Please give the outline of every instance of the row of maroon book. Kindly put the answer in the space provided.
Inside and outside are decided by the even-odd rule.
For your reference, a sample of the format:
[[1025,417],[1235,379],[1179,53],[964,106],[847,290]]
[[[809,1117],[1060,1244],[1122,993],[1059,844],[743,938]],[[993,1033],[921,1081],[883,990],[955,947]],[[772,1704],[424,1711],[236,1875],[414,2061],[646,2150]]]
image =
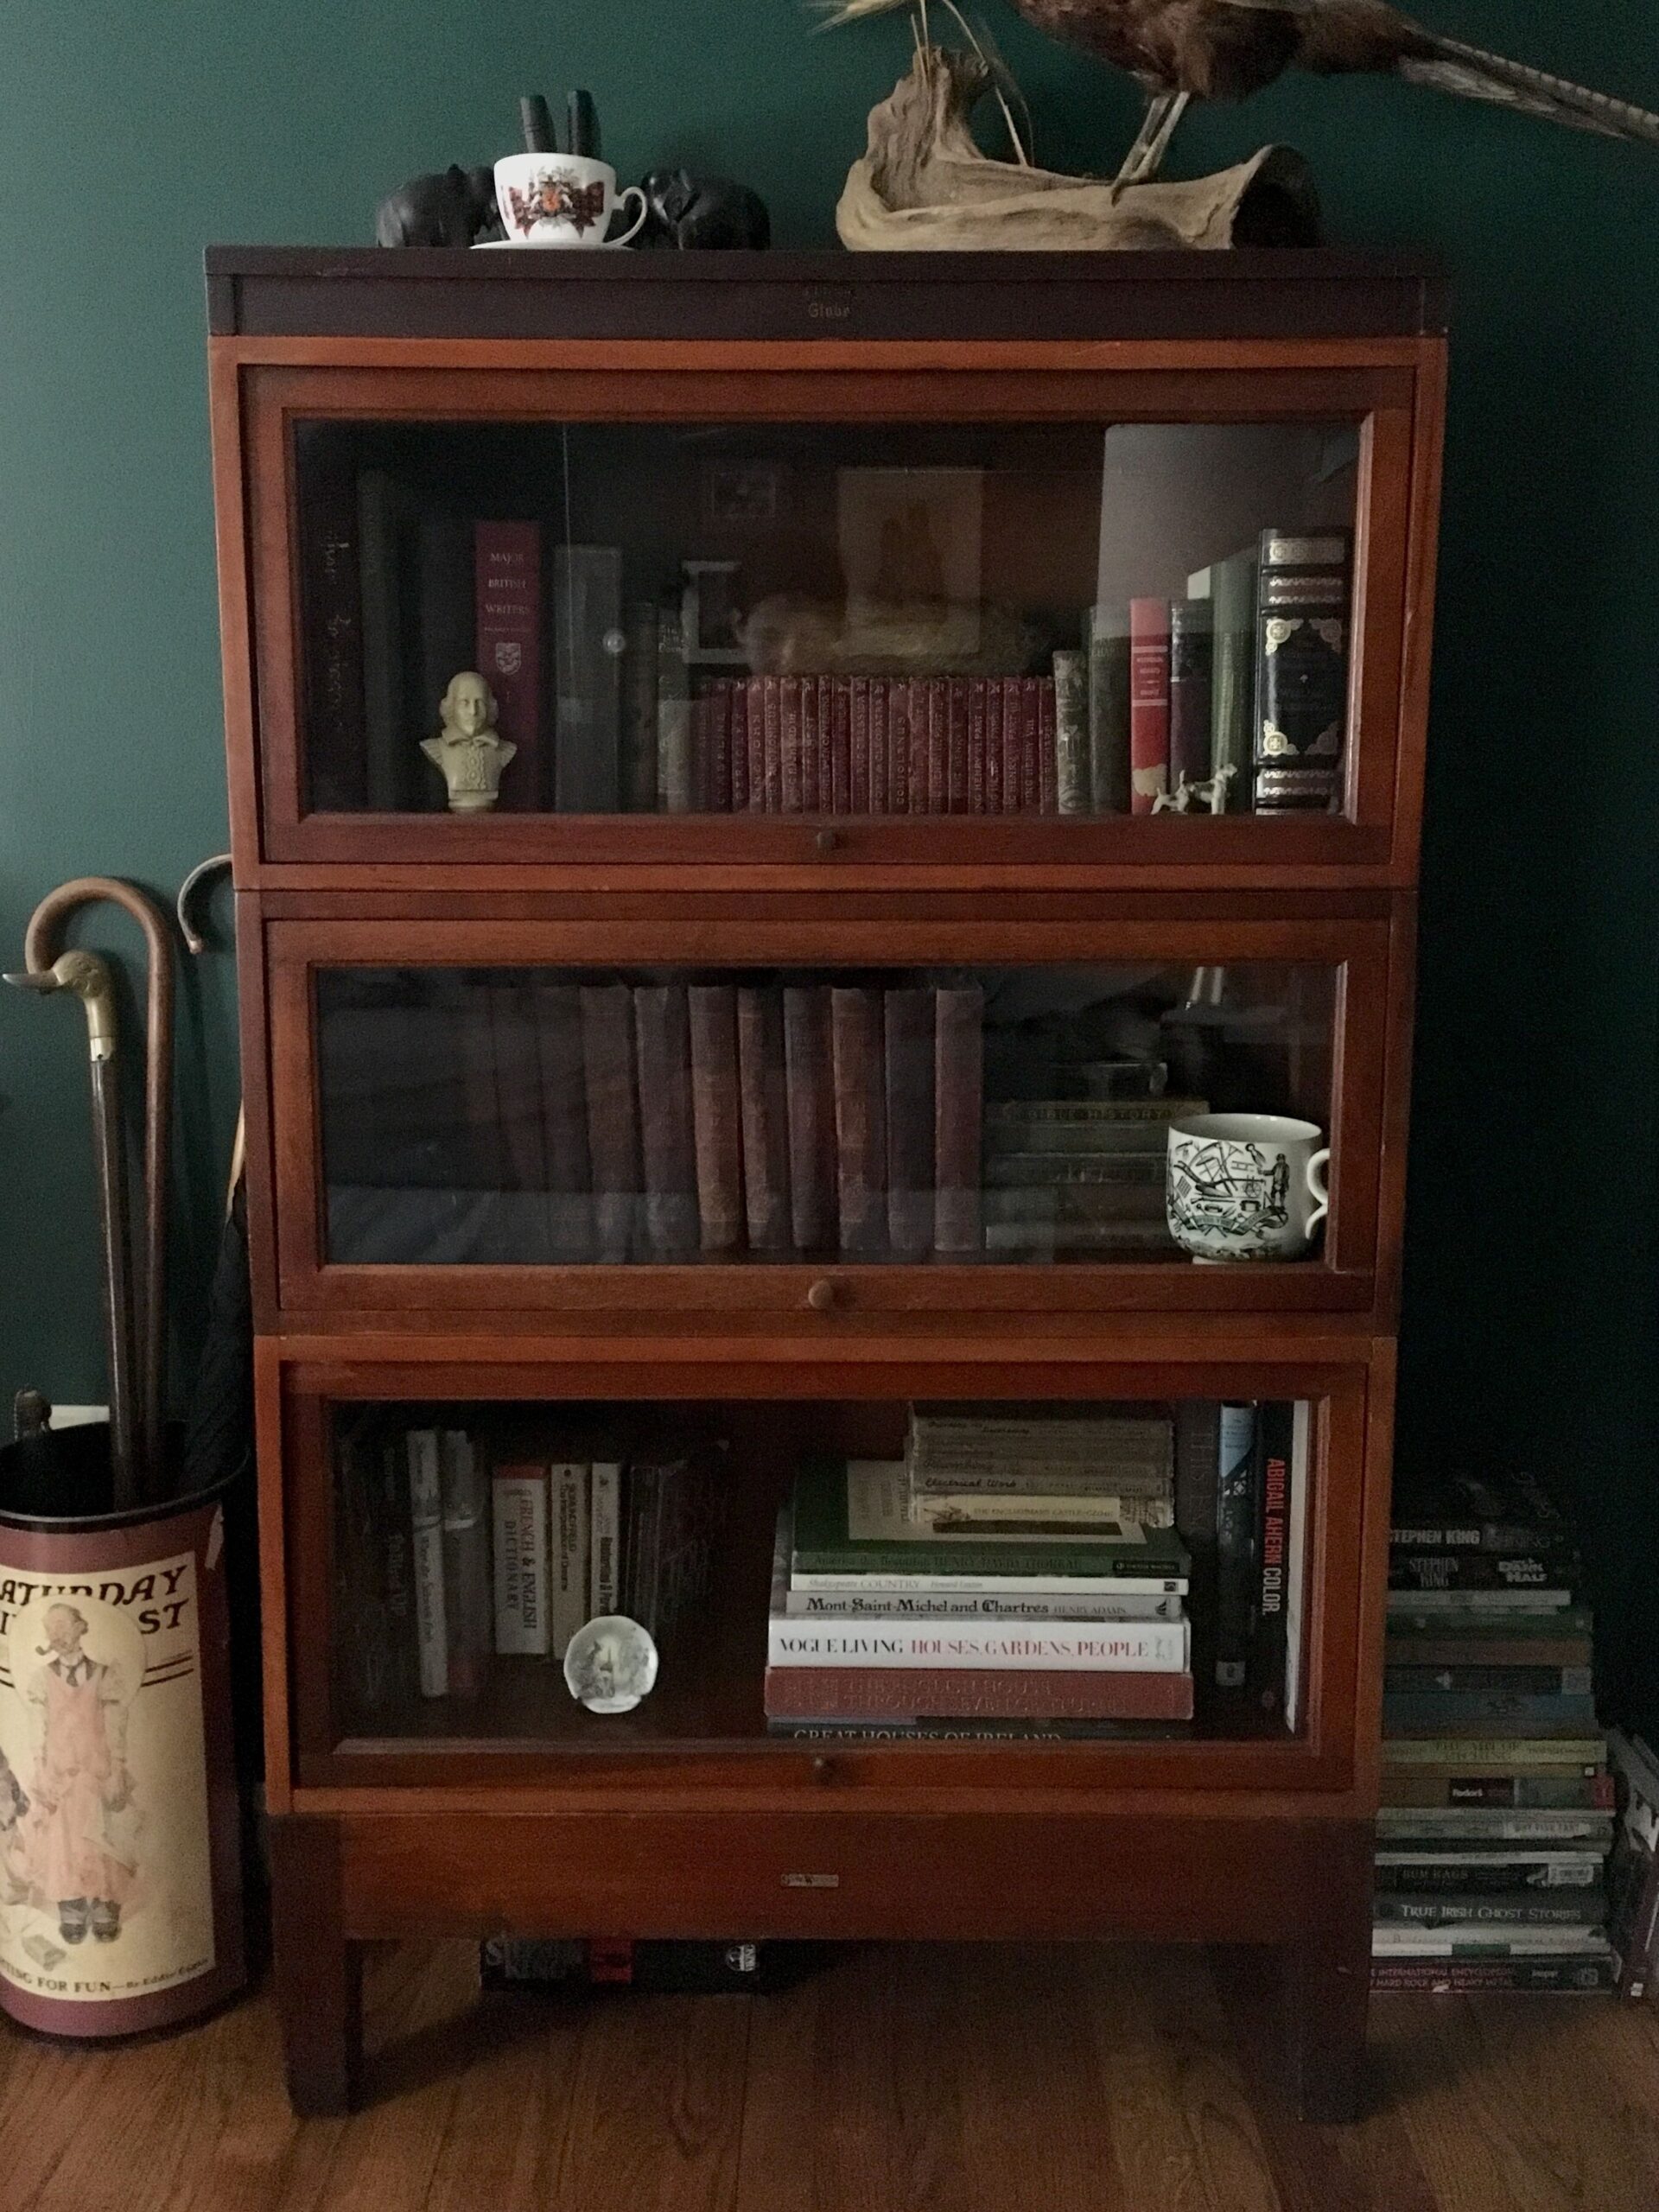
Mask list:
[[[689,763],[659,760],[659,791],[671,808],[700,811],[872,815],[1054,813],[1058,810],[1055,690],[1052,677],[931,677],[765,675],[713,679],[691,705]],[[671,721],[659,726],[659,743],[669,743]]]

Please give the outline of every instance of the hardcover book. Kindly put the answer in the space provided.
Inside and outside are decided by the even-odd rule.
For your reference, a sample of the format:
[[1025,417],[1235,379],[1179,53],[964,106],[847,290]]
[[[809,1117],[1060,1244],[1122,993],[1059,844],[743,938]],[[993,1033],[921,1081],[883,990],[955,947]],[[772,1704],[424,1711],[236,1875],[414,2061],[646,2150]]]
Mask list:
[[1173,601],[1170,607],[1169,779],[1171,791],[1207,780],[1211,773],[1212,740],[1213,607],[1207,598],[1187,598]]
[[1084,645],[1088,658],[1088,710],[1090,809],[1096,815],[1128,813],[1130,810],[1130,649],[1127,610],[1121,606],[1114,608],[1095,607],[1084,617]]
[[639,1104],[636,1086],[632,996],[626,984],[583,985],[579,988],[588,1119],[588,1146],[593,1176],[594,1222],[598,1259],[608,1262],[626,1262],[633,1254],[642,1192]]
[[479,521],[474,531],[476,664],[496,697],[498,734],[519,749],[502,775],[499,804],[504,810],[531,813],[545,804],[542,766],[542,541],[539,524],[527,521]]
[[449,1688],[443,1541],[443,1501],[438,1431],[410,1430],[406,1440],[412,1547],[411,1558],[419,1688],[423,1698],[443,1697]]
[[693,1119],[689,1012],[684,985],[636,986],[633,993],[646,1238],[652,1256],[665,1260],[688,1259],[698,1248],[698,1201]]
[[694,1136],[701,1246],[705,1254],[729,1253],[742,1249],[745,1226],[735,988],[728,984],[692,985],[688,989]]
[[741,1128],[743,1148],[743,1178],[748,1247],[752,1252],[780,1255],[792,1250],[793,1236],[789,1177],[789,1135],[781,991],[770,984],[739,986],[736,994]]
[[887,1217],[889,1243],[895,1255],[918,1259],[930,1253],[935,1240],[935,1077],[936,1048],[933,992],[925,988],[894,988],[884,993]]
[[1257,812],[1328,810],[1339,797],[1347,710],[1351,532],[1305,535],[1264,531],[1259,546],[1255,728],[1254,751],[1254,804]]
[[1153,813],[1156,800],[1169,791],[1170,663],[1170,605],[1166,600],[1136,598],[1129,606],[1131,703],[1130,715],[1131,811],[1136,814]]
[[497,1466],[492,1476],[494,1649],[501,1656],[546,1656],[550,1647],[550,1623],[549,1477],[546,1466],[532,1464]]
[[848,1257],[875,1256],[885,1251],[887,1237],[887,1160],[885,1048],[881,993],[871,988],[833,987],[830,993],[832,1057],[838,1165],[838,1203],[841,1249]]
[[471,1439],[464,1431],[447,1430],[439,1433],[439,1452],[442,1512],[442,1532],[444,1618],[447,1643],[447,1688],[451,1694],[476,1695],[484,1686],[493,1643],[490,1531],[486,1476]]
[[795,1249],[802,1253],[830,1252],[837,1243],[836,1181],[837,1162],[831,1052],[830,999],[828,987],[789,985],[783,989],[784,1039],[789,1142],[789,1189]]

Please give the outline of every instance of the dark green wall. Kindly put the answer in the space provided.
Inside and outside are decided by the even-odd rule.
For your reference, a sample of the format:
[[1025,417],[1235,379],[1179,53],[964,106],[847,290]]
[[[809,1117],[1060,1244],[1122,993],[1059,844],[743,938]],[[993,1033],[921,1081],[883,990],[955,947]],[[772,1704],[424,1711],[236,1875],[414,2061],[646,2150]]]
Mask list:
[[[1649,1589],[1659,1559],[1659,1486],[1654,1474],[1656,655],[1653,618],[1659,550],[1659,152],[1615,146],[1394,84],[1300,82],[1188,126],[1177,160],[1194,170],[1278,137],[1311,157],[1338,242],[1432,247],[1453,270],[1458,296],[1429,811],[1403,1413],[1412,1449],[1430,1454],[1495,1437],[1583,1498],[1605,1608],[1609,1681],[1659,1721]],[[374,9],[329,0],[9,0],[0,22],[0,955],[15,961],[27,912],[53,882],[82,870],[126,874],[166,893],[225,837],[199,256],[207,240],[343,243],[367,238],[376,198],[406,175],[450,158],[484,160],[512,143],[517,92],[583,81],[598,95],[610,154],[626,175],[671,156],[742,175],[769,197],[780,243],[828,243],[836,192],[909,41],[900,21],[810,41],[793,0],[516,10],[435,0]],[[0,1390],[35,1380],[65,1400],[102,1397],[79,1015],[0,994]],[[1432,0],[1437,26],[1659,107],[1659,31],[1647,0],[1593,0],[1546,11],[1510,0]],[[181,1027],[181,1313],[196,1310],[236,1093],[229,976],[222,957],[186,979]],[[1125,83],[1038,38],[993,0],[995,23],[1037,110],[1039,157],[1058,167],[1115,164],[1135,113]]]

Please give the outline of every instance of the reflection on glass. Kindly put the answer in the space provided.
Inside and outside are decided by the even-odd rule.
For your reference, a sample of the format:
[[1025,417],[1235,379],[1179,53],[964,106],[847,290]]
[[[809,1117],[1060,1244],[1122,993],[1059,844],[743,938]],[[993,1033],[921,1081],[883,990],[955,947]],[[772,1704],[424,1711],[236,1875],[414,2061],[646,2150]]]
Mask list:
[[308,422],[296,430],[304,742],[312,809],[443,812],[454,791],[429,748],[455,677],[483,678],[499,741],[516,748],[477,812],[1009,816],[1325,810],[1342,803],[1357,431],[1346,423],[834,425],[404,424]]
[[324,969],[318,985],[327,1257],[336,1264],[734,1263],[833,1259],[902,1263],[1182,1260],[1165,1218],[1169,1128],[1198,1113],[1294,1115],[1329,1128],[1335,971],[1259,963],[1204,969],[1147,965],[835,971]]

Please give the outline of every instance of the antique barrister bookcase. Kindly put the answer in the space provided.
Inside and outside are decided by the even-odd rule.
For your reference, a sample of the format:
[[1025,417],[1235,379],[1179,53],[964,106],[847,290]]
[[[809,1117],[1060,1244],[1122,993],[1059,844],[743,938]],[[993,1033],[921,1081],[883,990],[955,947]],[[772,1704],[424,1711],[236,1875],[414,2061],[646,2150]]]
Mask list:
[[[295,2104],[334,2112],[359,2092],[360,1947],[405,1935],[1228,1940],[1283,1952],[1294,2077],[1309,2113],[1351,2112],[1363,2055],[1421,803],[1445,368],[1439,284],[1412,262],[1321,254],[773,257],[224,251],[208,255],[213,421],[256,1295],[268,1765],[278,1983]],[[761,1699],[772,1518],[804,1444],[896,1457],[912,1400],[1132,1402],[1295,1401],[1306,1408],[1293,1720],[1217,1694],[1203,1650],[1192,1724],[1071,1740],[769,1735]],[[535,1089],[535,1055],[557,995],[709,982],[875,988],[918,977],[982,990],[985,1105],[1106,1084],[1126,1055],[1215,1106],[1300,1113],[1329,1133],[1331,1217],[1309,1257],[1230,1267],[1027,1201],[988,1155],[969,1234],[899,1250],[751,1234],[660,1236],[646,1172],[608,1168],[602,1103],[584,1181]],[[499,1661],[474,1694],[422,1697],[407,1669],[350,1656],[383,1627],[372,1558],[346,1548],[338,1489],[363,1424],[457,1424],[556,1460],[569,1427],[643,1419],[723,1440],[714,1587],[651,1699],[621,1719],[586,1713],[547,1660]],[[1247,762],[1218,812],[1133,812],[1109,766],[1058,788],[1035,766],[1043,674],[1090,610],[1109,652],[1130,600],[1186,602],[1264,531],[1352,534],[1346,734],[1332,802],[1318,810],[1252,811]],[[477,563],[529,544],[530,585],[496,671],[520,742],[494,811],[454,813],[422,753],[447,678],[477,658]],[[839,724],[834,671],[867,679],[888,725]],[[571,1236],[561,1205],[610,1178],[607,1221]],[[1102,662],[1101,744],[1122,742]],[[655,1107],[624,1066],[627,1113]]]

